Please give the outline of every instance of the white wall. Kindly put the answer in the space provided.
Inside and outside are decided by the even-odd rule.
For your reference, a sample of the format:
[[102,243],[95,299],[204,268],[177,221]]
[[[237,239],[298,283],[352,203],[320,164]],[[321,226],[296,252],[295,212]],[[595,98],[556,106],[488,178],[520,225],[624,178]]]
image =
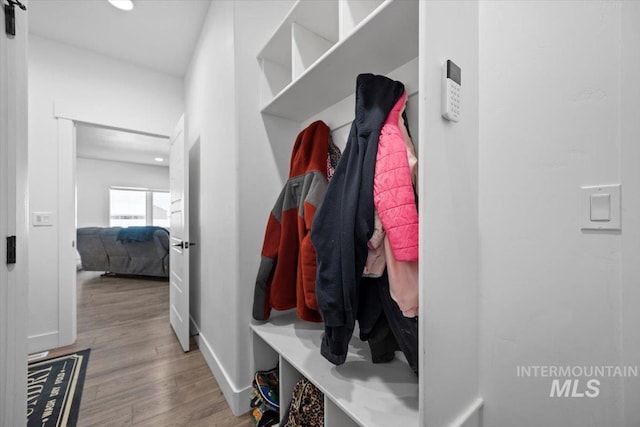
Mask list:
[[[476,405],[479,394],[478,340],[478,286],[478,109],[478,1],[429,1],[420,3],[420,115],[423,119],[420,125],[420,151],[421,219],[421,279],[422,283],[420,323],[422,340],[420,393],[423,404],[421,408],[424,425],[436,427],[453,425],[467,414],[477,421]],[[442,119],[440,104],[441,68],[448,58],[461,67],[462,84],[461,119],[457,124]]]
[[183,111],[183,92],[181,79],[155,72],[76,48],[31,35],[29,58],[29,149],[30,211],[44,211],[53,212],[54,225],[50,227],[30,227],[30,259],[37,260],[30,272],[29,295],[29,352],[70,344],[58,340],[59,330],[72,328],[66,322],[59,325],[60,317],[57,301],[59,292],[58,273],[58,235],[57,218],[73,214],[69,205],[59,206],[57,180],[59,167],[69,167],[65,164],[58,165],[57,121],[54,117],[54,106],[82,115],[83,119],[116,127],[169,135]]
[[85,158],[77,158],[76,164],[77,212],[77,227],[109,227],[109,189],[113,186],[147,188],[157,190],[169,190],[169,167],[146,165]]
[[[640,110],[640,57],[638,53],[640,46],[640,2],[628,2],[622,2],[622,17],[621,82],[624,82],[624,89],[621,93],[622,179],[623,184],[622,239],[622,263],[623,335],[623,365],[637,365],[640,360],[640,342],[638,338],[638,325],[640,325],[640,265],[640,193],[640,121],[637,116]],[[640,378],[630,378],[625,381],[625,427],[640,426],[640,411],[637,406],[640,401]]]
[[[293,5],[293,1],[264,2],[260,0],[235,2],[236,72],[236,99],[239,122],[238,133],[240,166],[239,171],[239,219],[241,226],[239,230],[239,304],[238,308],[240,315],[237,330],[241,345],[239,356],[238,377],[243,385],[250,385],[252,380],[253,362],[249,325],[251,318],[254,288],[267,221],[274,204],[288,176],[291,152],[300,124],[282,119],[261,116],[259,101],[261,74],[256,56],[276,27]],[[243,126],[249,122],[252,126]],[[280,174],[284,169],[286,175]]]
[[[528,426],[598,427],[623,425],[623,392],[620,379],[602,378],[599,398],[550,398],[551,378],[518,378],[516,372],[517,365],[617,365],[622,363],[621,242],[620,232],[582,232],[578,222],[578,186],[620,183],[621,141],[620,135],[621,1],[521,2],[485,1],[480,2],[480,218],[481,290],[481,388],[485,401],[484,424],[491,427]],[[636,71],[628,74],[637,89],[637,21],[629,20],[626,25],[635,25],[636,39],[626,50]],[[637,346],[637,313],[627,319],[636,319],[625,326],[636,330],[632,346]],[[637,108],[623,117],[637,123]],[[625,107],[637,106],[637,98],[627,100]],[[623,186],[623,204],[626,200],[627,181]],[[637,396],[629,411],[637,411]],[[635,142],[637,146],[638,128],[634,128]],[[638,363],[637,356],[626,361]],[[624,5],[637,11],[638,6]]]
[[191,146],[200,137],[200,255],[203,262],[200,267],[200,289],[191,294],[196,298],[194,311],[199,319],[193,318],[199,330],[200,347],[234,412],[239,413],[247,410],[251,354],[249,328],[250,310],[262,239],[269,211],[282,185],[259,112],[259,70],[256,54],[293,3],[289,1],[280,2],[248,1],[244,2],[216,1],[211,4],[197,47],[185,78],[187,144]]
[[237,215],[237,151],[233,56],[233,3],[224,1],[216,1],[211,3],[198,44],[186,74],[184,84],[186,111],[186,142],[190,148],[199,137],[200,141],[201,172],[200,217],[200,252],[202,260],[200,275],[200,300],[191,302],[190,306],[199,306],[200,319],[193,318],[199,331],[199,346],[230,404],[239,384],[235,372],[238,353],[238,343],[235,326],[239,314],[237,310],[237,232],[238,228]]

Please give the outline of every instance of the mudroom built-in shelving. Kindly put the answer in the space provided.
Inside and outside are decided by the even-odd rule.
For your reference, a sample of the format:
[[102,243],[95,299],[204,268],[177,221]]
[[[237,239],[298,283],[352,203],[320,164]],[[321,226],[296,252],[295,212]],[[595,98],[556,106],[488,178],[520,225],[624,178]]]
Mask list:
[[[400,354],[391,364],[372,364],[368,345],[359,341],[357,331],[351,341],[347,362],[336,367],[319,354],[323,326],[297,319],[294,312],[274,312],[266,323],[252,322],[253,363],[256,371],[280,366],[281,414],[287,410],[295,382],[304,376],[325,393],[325,423],[328,427],[429,426],[481,427],[483,402],[480,392],[479,329],[479,148],[479,9],[477,0],[453,1],[387,0],[298,0],[257,54],[260,110],[276,169],[284,184],[288,171],[290,149],[298,133],[315,120],[323,120],[331,129],[333,141],[343,150],[354,115],[356,77],[363,73],[384,75],[404,83],[409,96],[406,112],[419,163],[418,189],[420,233],[419,288],[419,376],[415,375]],[[449,122],[441,116],[442,68],[449,58],[462,68],[461,114],[458,123]]]
[[264,113],[301,122],[316,113],[322,111],[353,93],[356,76],[361,73],[386,74],[418,56],[418,2],[414,0],[363,1],[359,0],[344,1],[329,0],[325,1],[298,1],[272,37],[258,55],[262,70],[261,99]]
[[[353,118],[356,75],[363,73],[388,75],[405,82],[409,95],[416,95],[418,86],[418,0],[338,0],[312,1],[298,0],[259,53],[257,58],[261,68],[261,112],[267,128],[272,130],[269,136],[272,145],[277,146],[289,141],[312,120],[324,119],[335,132],[335,127],[342,128],[338,139],[334,133],[335,143],[344,148],[343,136]],[[323,329],[322,325],[298,320],[294,312],[274,313],[268,322],[252,324],[254,363],[257,370],[271,369],[278,363],[280,370],[281,417],[286,412],[295,383],[305,376],[325,394],[325,425],[345,427],[356,426],[418,426],[420,405],[418,377],[410,368],[400,353],[392,363],[373,364],[367,344],[360,341],[356,334],[351,341],[347,360],[343,365],[334,366],[319,353]],[[417,108],[418,102],[410,100],[410,108]],[[417,129],[417,118],[411,131]]]
[[296,382],[305,376],[325,394],[325,425],[345,427],[356,426],[386,426],[399,425],[404,427],[418,426],[418,378],[403,360],[397,359],[392,362],[383,364],[373,364],[370,358],[368,345],[353,337],[347,359],[343,365],[336,367],[326,361],[319,351],[323,326],[298,320],[292,311],[261,325],[251,325],[254,332],[254,352],[263,355],[261,369],[267,369],[279,363],[280,373],[280,386],[281,416],[286,411]]

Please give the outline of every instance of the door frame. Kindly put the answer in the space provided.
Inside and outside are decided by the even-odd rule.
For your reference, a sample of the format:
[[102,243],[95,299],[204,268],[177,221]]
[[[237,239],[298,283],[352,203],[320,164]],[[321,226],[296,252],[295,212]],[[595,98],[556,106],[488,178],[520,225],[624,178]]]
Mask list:
[[[0,99],[0,233],[1,240],[0,271],[0,426],[26,425],[27,373],[27,345],[28,233],[28,180],[27,176],[28,160],[27,146],[28,142],[27,117],[27,51],[28,37],[26,12],[16,9],[16,35],[11,40],[5,35],[4,17],[0,19]],[[17,235],[16,264],[7,265],[5,255],[5,237],[11,235]]]
[[[57,121],[58,165],[58,179],[59,211],[57,216],[59,220],[58,241],[58,293],[59,297],[58,318],[58,346],[70,345],[76,341],[77,334],[76,255],[76,220],[77,214],[76,183],[76,123],[84,123],[129,132],[158,137],[169,138],[168,135],[147,130],[134,128],[126,124],[103,119],[109,115],[98,109],[85,108],[79,105],[73,105],[61,102],[54,102],[54,117]],[[68,168],[59,167],[63,165],[72,165]],[[70,215],[69,206],[73,207]]]
[[[77,336],[77,313],[75,243],[76,237],[76,223],[77,207],[75,191],[76,185],[76,140],[75,121],[58,117],[57,124],[58,150],[58,166],[67,165],[71,167],[58,167],[58,259],[58,316],[59,320],[58,337],[58,347],[75,343]],[[71,205],[72,215],[67,211]]]

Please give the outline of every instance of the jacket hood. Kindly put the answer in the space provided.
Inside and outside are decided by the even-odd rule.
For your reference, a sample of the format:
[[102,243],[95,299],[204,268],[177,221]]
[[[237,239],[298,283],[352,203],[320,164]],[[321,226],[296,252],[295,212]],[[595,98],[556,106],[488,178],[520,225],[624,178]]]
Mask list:
[[405,90],[389,113],[385,122],[385,125],[390,124],[398,128],[399,122],[399,117],[404,111],[406,104],[407,98],[407,94]]
[[330,128],[322,121],[316,121],[311,124],[301,132],[297,137],[292,151],[289,176],[290,178],[304,174],[310,171],[320,171],[326,178],[327,168],[327,159],[330,140]]
[[394,105],[403,94],[405,90],[404,86],[401,82],[395,81],[384,76],[369,74],[361,74],[357,77],[356,92],[356,104],[355,119],[361,134],[368,131],[377,132],[381,129]]

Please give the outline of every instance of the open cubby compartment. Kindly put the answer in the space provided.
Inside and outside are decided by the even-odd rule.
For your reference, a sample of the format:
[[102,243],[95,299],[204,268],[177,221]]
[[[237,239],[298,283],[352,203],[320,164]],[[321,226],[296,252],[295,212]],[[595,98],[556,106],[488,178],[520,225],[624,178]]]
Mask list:
[[318,1],[298,0],[259,53],[258,58],[262,69],[263,79],[261,93],[262,105],[266,105],[289,84],[297,79],[310,66],[338,41],[338,0]]
[[265,341],[254,336],[253,343],[254,367],[256,371],[265,371],[270,370],[279,365],[279,355]]
[[385,1],[383,0],[339,0],[339,39],[342,40],[346,38],[370,15]]
[[299,380],[303,378],[303,375],[298,371],[281,356],[280,357],[280,387],[279,391],[280,407],[280,425],[284,425],[287,420],[285,418],[292,399],[292,394],[296,384]]
[[[285,425],[289,406],[290,406],[294,389],[299,380],[305,377],[281,355],[279,359],[280,377],[279,387],[280,411],[280,426]],[[325,394],[324,397],[324,426],[354,427],[358,427],[358,423],[353,420],[337,405]]]
[[267,105],[274,97],[277,94],[291,82],[291,67],[271,59],[265,58],[260,58],[259,60],[262,71],[262,75],[260,88],[261,105]]
[[297,22],[293,22],[291,26],[292,52],[292,80],[296,80],[319,58],[335,44],[336,40],[326,38],[308,29],[303,25]]
[[[280,358],[280,426],[285,425],[288,409],[291,403],[293,391],[298,381],[305,377],[282,357]],[[357,427],[360,425],[353,420],[337,405],[325,394],[324,397],[324,425],[328,427],[332,426],[347,427]]]
[[330,399],[325,395],[324,400],[324,425],[328,427],[330,426],[351,427],[359,427],[359,424],[352,419],[337,405]]

